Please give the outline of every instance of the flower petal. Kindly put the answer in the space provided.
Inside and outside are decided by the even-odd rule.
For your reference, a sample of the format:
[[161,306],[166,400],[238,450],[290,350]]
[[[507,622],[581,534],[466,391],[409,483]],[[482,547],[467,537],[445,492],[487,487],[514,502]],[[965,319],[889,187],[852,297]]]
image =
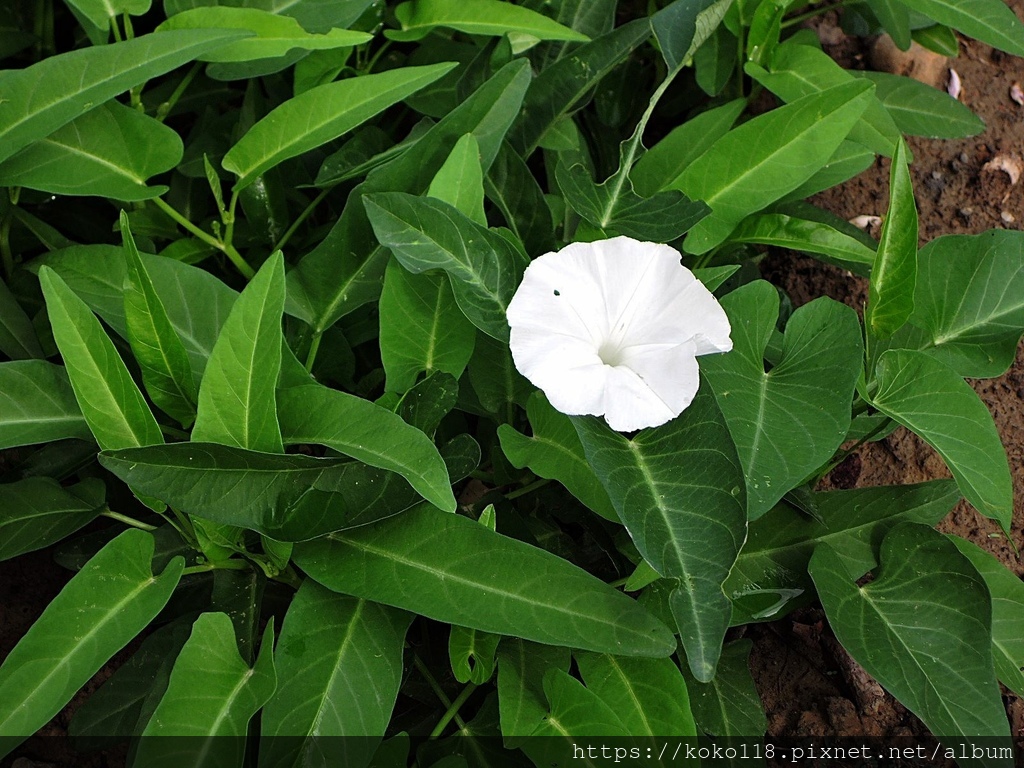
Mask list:
[[516,368],[547,395],[553,407],[564,413],[604,415],[614,430],[627,431],[660,425],[679,415],[691,402],[700,384],[696,355],[731,350],[729,319],[713,296],[681,262],[681,255],[669,246],[618,237],[603,241],[570,244],[557,253],[547,253],[532,262],[506,313],[511,328],[510,345]]

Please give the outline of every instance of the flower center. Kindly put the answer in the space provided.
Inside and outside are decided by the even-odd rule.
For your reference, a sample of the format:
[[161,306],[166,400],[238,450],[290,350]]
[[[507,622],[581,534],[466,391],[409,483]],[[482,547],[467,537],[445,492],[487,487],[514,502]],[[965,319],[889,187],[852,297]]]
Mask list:
[[622,351],[619,345],[610,341],[606,341],[598,348],[598,355],[603,364],[612,367],[616,367],[622,364]]

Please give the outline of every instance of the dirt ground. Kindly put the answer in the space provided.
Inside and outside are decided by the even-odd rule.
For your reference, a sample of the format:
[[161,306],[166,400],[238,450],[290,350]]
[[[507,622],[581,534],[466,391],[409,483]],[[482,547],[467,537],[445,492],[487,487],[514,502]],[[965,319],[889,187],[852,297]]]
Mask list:
[[[982,169],[998,155],[1024,156],[1024,107],[1010,99],[1012,83],[1024,80],[1024,62],[975,42],[961,42],[960,56],[937,68],[944,88],[952,66],[963,83],[959,99],[984,119],[988,129],[981,135],[961,141],[910,139],[915,161],[912,170],[919,211],[921,244],[945,233],[977,233],[992,228],[1020,228],[1024,222],[1024,180],[1012,185],[1006,173]],[[745,634],[755,642],[750,665],[765,707],[771,737],[928,737],[922,724],[864,674],[836,643],[819,608],[808,608],[775,623],[749,626]],[[884,440],[863,447],[822,482],[825,489],[912,483],[950,475],[939,457],[925,444],[901,428]],[[69,576],[43,551],[0,564],[0,659],[4,658]],[[1013,535],[1017,548],[1024,552],[1024,354],[1021,350],[1012,369],[1002,377],[973,383],[992,413],[1009,456],[1015,491]],[[826,294],[861,310],[866,296],[866,282],[847,273],[793,253],[772,251],[761,265],[764,276],[787,290],[797,305]],[[816,198],[815,202],[844,218],[884,214],[888,196],[888,161],[880,160],[861,176]],[[44,764],[98,768],[117,763],[120,755],[95,754],[86,759],[71,752],[63,736],[77,699],[18,752]],[[1024,576],[1024,566],[992,523],[961,502],[939,528],[963,536],[991,552],[1015,572]],[[870,56],[870,42],[842,36],[832,16],[814,23],[828,51],[847,67],[865,67]],[[1003,691],[1020,756],[1024,754],[1024,701]],[[115,667],[107,666],[88,687],[93,690]],[[1024,19],[1024,0],[1010,0],[1011,7]]]
[[[959,98],[987,123],[985,133],[960,141],[909,139],[915,161],[911,167],[919,213],[921,245],[943,234],[972,234],[995,228],[1020,229],[1024,224],[1024,179],[1014,185],[1006,172],[984,168],[995,157],[1008,156],[1019,161],[1024,154],[1024,108],[1010,97],[1012,84],[1024,80],[1024,61],[973,41],[961,41],[959,57],[933,66],[934,85],[945,88],[954,68],[962,85]],[[775,623],[753,627],[747,632],[754,642],[751,667],[768,715],[771,736],[838,736],[919,737],[927,733],[922,724],[853,665],[831,635],[820,609],[809,609]],[[936,452],[902,427],[886,439],[863,447],[822,482],[822,489],[913,483],[951,476]],[[1011,369],[999,378],[971,382],[992,413],[1008,455],[1014,482],[1013,538],[1018,550],[1024,551],[1024,346]],[[824,294],[861,310],[867,296],[867,282],[849,273],[791,253],[772,252],[761,265],[764,276],[786,289],[797,306]],[[812,201],[847,220],[860,215],[884,215],[887,206],[889,161],[883,159],[852,181],[820,195]],[[1024,567],[994,523],[962,501],[938,528],[962,536],[988,550],[1019,575],[1024,576]],[[870,42],[842,36],[833,19],[825,18],[817,26],[826,51],[849,68],[864,68],[872,57]],[[1020,763],[1024,762],[1024,701],[1003,689]],[[1024,18],[1024,0],[1010,0],[1017,15]]]

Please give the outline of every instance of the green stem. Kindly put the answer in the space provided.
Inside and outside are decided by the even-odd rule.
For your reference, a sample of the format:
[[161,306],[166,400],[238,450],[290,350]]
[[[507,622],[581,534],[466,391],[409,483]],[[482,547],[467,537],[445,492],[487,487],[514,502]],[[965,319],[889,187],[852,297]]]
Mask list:
[[239,192],[233,189],[226,214],[224,218],[225,229],[224,242],[225,246],[234,250],[232,246],[235,221],[235,212],[238,200]]
[[230,559],[216,562],[209,562],[194,566],[187,567],[183,570],[182,575],[189,575],[210,572],[216,570],[245,570],[251,567],[249,561],[238,559]]
[[110,23],[111,29],[116,42],[122,42],[123,40],[120,30],[118,26],[116,16],[110,18]]
[[650,98],[648,105],[641,117],[633,134],[628,143],[621,161],[619,173],[615,176],[606,207],[601,216],[601,228],[607,227],[612,220],[615,205],[628,177],[629,171],[635,160],[642,141],[643,134],[656,106],[682,67],[669,72]]
[[439,737],[454,717],[456,717],[461,707],[476,689],[477,685],[473,683],[468,683],[460,693],[458,697],[449,705],[446,711],[440,719],[428,738],[432,740]]
[[745,27],[741,27],[738,35],[737,50],[737,94],[738,98],[744,98],[744,78],[745,48],[746,43],[745,38]]
[[785,29],[800,23],[806,20],[822,14],[834,9],[843,8],[846,4],[845,0],[829,5],[821,6],[813,10],[798,15],[785,20],[781,24],[781,29]]
[[159,105],[156,115],[156,119],[163,122],[191,84],[200,71],[202,64],[197,61],[181,80],[172,93],[168,100]]
[[2,263],[5,276],[9,280],[13,275],[15,267],[13,253],[10,244],[10,233],[13,215],[13,205],[4,215],[0,223],[0,259],[2,259]]
[[255,272],[233,246],[218,239],[196,226],[160,197],[152,199],[158,207],[185,229],[204,242],[224,253],[232,262],[243,276],[250,280],[255,276]]
[[391,40],[385,40],[385,41],[361,70],[360,69],[361,74],[369,74],[380,58],[389,48],[392,42]]
[[525,486],[505,494],[506,500],[511,500],[528,494],[550,483],[550,479],[541,478]]
[[815,485],[852,454],[859,448],[889,426],[892,422],[892,418],[886,418],[880,422],[877,426],[868,433],[859,439],[849,448],[839,454],[821,471],[817,475],[815,481]]
[[608,583],[608,586],[618,589],[616,588],[624,587],[627,582],[629,577],[624,577]]
[[313,365],[316,358],[322,337],[322,333],[316,332],[311,339],[310,348],[305,363],[306,372],[312,372]]
[[310,216],[313,211],[326,197],[336,187],[330,186],[319,193],[306,207],[282,235],[273,247],[273,251],[281,250],[290,239],[304,221]]
[[107,509],[102,512],[101,515],[118,521],[135,528],[145,531],[153,531],[157,529],[157,526],[150,525],[142,522],[129,516]]
[[[413,663],[418,672],[422,675],[435,694],[444,706],[449,710],[452,706],[452,702],[446,694],[425,664],[415,652],[412,653]],[[461,728],[465,728],[465,723],[456,712],[453,717],[457,725]]]
[[161,431],[166,435],[184,440],[188,440],[190,436],[188,432],[168,425],[159,424]]

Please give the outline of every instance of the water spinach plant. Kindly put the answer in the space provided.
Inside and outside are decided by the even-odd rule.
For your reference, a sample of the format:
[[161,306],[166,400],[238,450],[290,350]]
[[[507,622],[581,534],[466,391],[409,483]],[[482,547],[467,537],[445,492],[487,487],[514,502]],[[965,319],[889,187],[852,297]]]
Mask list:
[[[842,69],[799,22],[828,8],[780,0],[523,0],[296,0],[43,0],[6,5],[8,26],[0,31],[0,245],[0,559],[48,548],[73,575],[0,665],[0,756],[17,751],[113,659],[114,674],[75,707],[69,735],[83,752],[126,742],[131,765],[546,765],[569,742],[527,736],[762,737],[767,725],[746,663],[751,645],[730,628],[775,618],[817,599],[845,650],[939,737],[1011,736],[998,684],[1024,696],[1024,585],[988,552],[933,528],[961,498],[1010,532],[1011,474],[991,416],[964,378],[995,377],[1009,369],[1024,326],[1024,236],[1014,230],[938,238],[920,248],[905,134],[961,138],[984,130],[980,119],[945,93],[896,75]],[[867,0],[841,4],[851,28],[956,55],[957,32],[1022,56],[1022,23],[998,0]],[[815,486],[846,454],[899,428],[913,431],[943,457],[952,480],[819,493]],[[801,251],[870,279],[864,313],[824,297],[797,308],[756,270],[766,246]],[[806,200],[860,173],[880,156],[890,159],[890,200],[878,241]]]

